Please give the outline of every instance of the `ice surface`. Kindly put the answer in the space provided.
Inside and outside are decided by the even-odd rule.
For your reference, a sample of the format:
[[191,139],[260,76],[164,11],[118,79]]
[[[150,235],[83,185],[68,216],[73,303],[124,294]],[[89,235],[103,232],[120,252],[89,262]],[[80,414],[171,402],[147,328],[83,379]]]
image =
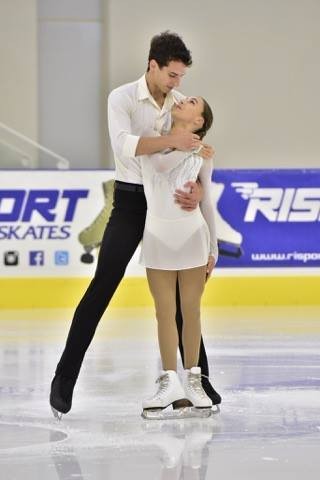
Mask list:
[[161,421],[146,421],[141,418],[141,400],[153,392],[160,365],[155,337],[156,329],[152,311],[112,310],[106,315],[88,352],[75,390],[73,408],[60,422],[54,420],[49,407],[48,398],[51,379],[65,340],[71,315],[70,311],[0,312],[1,331],[0,370],[0,480],[70,480],[75,479],[110,480],[158,480],[265,479],[273,478],[282,480],[305,477],[309,480],[319,478],[320,408],[320,311],[316,309],[281,309],[205,309],[203,327],[211,369],[211,378],[223,399],[220,413],[209,418]]

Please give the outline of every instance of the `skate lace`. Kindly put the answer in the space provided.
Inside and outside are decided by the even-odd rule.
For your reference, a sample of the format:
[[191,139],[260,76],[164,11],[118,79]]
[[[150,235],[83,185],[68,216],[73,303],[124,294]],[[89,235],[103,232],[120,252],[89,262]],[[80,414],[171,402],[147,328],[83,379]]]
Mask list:
[[159,386],[157,391],[153,398],[156,399],[161,399],[162,397],[166,392],[168,388],[169,384],[169,376],[168,374],[164,374],[160,376],[159,376],[156,382]]
[[202,386],[201,379],[202,375],[205,378],[209,378],[204,375],[199,374],[195,374],[190,372],[189,375],[189,387],[197,394],[202,398],[206,398],[208,396],[207,395]]

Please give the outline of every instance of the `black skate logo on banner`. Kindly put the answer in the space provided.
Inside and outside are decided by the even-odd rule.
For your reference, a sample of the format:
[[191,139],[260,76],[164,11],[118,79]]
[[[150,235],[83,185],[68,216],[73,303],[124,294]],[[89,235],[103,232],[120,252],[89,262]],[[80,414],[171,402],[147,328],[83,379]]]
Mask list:
[[78,236],[78,240],[83,247],[85,251],[81,256],[81,262],[89,264],[94,262],[94,257],[91,252],[96,248],[99,248],[101,244],[104,231],[109,219],[112,210],[114,186],[114,180],[110,180],[102,183],[102,187],[104,196],[104,205],[102,209],[97,216],[90,225],[80,232]]

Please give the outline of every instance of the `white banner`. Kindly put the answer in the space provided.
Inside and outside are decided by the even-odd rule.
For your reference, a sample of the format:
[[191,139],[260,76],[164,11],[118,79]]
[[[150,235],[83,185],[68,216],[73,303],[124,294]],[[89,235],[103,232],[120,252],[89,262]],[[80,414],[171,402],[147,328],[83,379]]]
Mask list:
[[[97,263],[98,245],[112,201],[112,185],[110,181],[114,178],[114,171],[100,170],[96,171],[0,171],[0,263],[1,277],[28,277],[32,276],[49,277],[73,276],[88,277],[93,275]],[[126,270],[129,275],[144,275],[146,270],[138,264],[138,250]]]

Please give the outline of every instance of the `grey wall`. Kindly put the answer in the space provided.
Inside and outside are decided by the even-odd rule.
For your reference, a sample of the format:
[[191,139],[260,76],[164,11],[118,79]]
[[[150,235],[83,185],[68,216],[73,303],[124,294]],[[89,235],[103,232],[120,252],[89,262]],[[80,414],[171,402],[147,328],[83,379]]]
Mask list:
[[101,156],[102,128],[101,124],[102,110],[102,104],[101,100],[103,89],[101,84],[102,44],[101,0],[38,0],[39,34],[39,140],[42,144],[69,159],[73,168],[98,168],[101,164]]
[[320,138],[319,125],[320,97],[318,93],[320,82],[320,64],[319,60],[320,38],[320,0],[203,0],[163,1],[137,0],[130,2],[126,0],[109,0],[107,9],[108,41],[109,46],[106,68],[109,90],[121,83],[133,80],[144,71],[151,36],[167,28],[180,33],[193,53],[194,63],[183,83],[181,89],[185,94],[202,94],[213,107],[215,114],[215,129],[207,138],[216,148],[216,166],[220,168],[265,167],[319,167]]
[[134,80],[145,71],[150,40],[153,34],[169,29],[180,33],[193,53],[194,63],[182,85],[182,91],[187,94],[202,94],[214,108],[216,126],[206,139],[216,147],[216,166],[220,168],[263,167],[320,167],[319,155],[320,147],[319,121],[320,99],[318,92],[320,81],[320,0],[227,0],[162,0],[161,4],[154,0],[37,0],[38,14],[34,0],[0,0],[0,17],[1,31],[0,110],[1,118],[32,138],[36,138],[39,124],[39,142],[70,159],[72,167],[97,167],[113,164],[106,131],[106,100],[108,92],[119,84]]
[[[4,0],[0,0],[0,121],[12,128],[29,137],[33,140],[37,140],[38,132],[38,118],[37,51],[37,33],[36,0]],[[6,141],[11,140],[4,135]],[[0,132],[2,139],[3,132]]]

